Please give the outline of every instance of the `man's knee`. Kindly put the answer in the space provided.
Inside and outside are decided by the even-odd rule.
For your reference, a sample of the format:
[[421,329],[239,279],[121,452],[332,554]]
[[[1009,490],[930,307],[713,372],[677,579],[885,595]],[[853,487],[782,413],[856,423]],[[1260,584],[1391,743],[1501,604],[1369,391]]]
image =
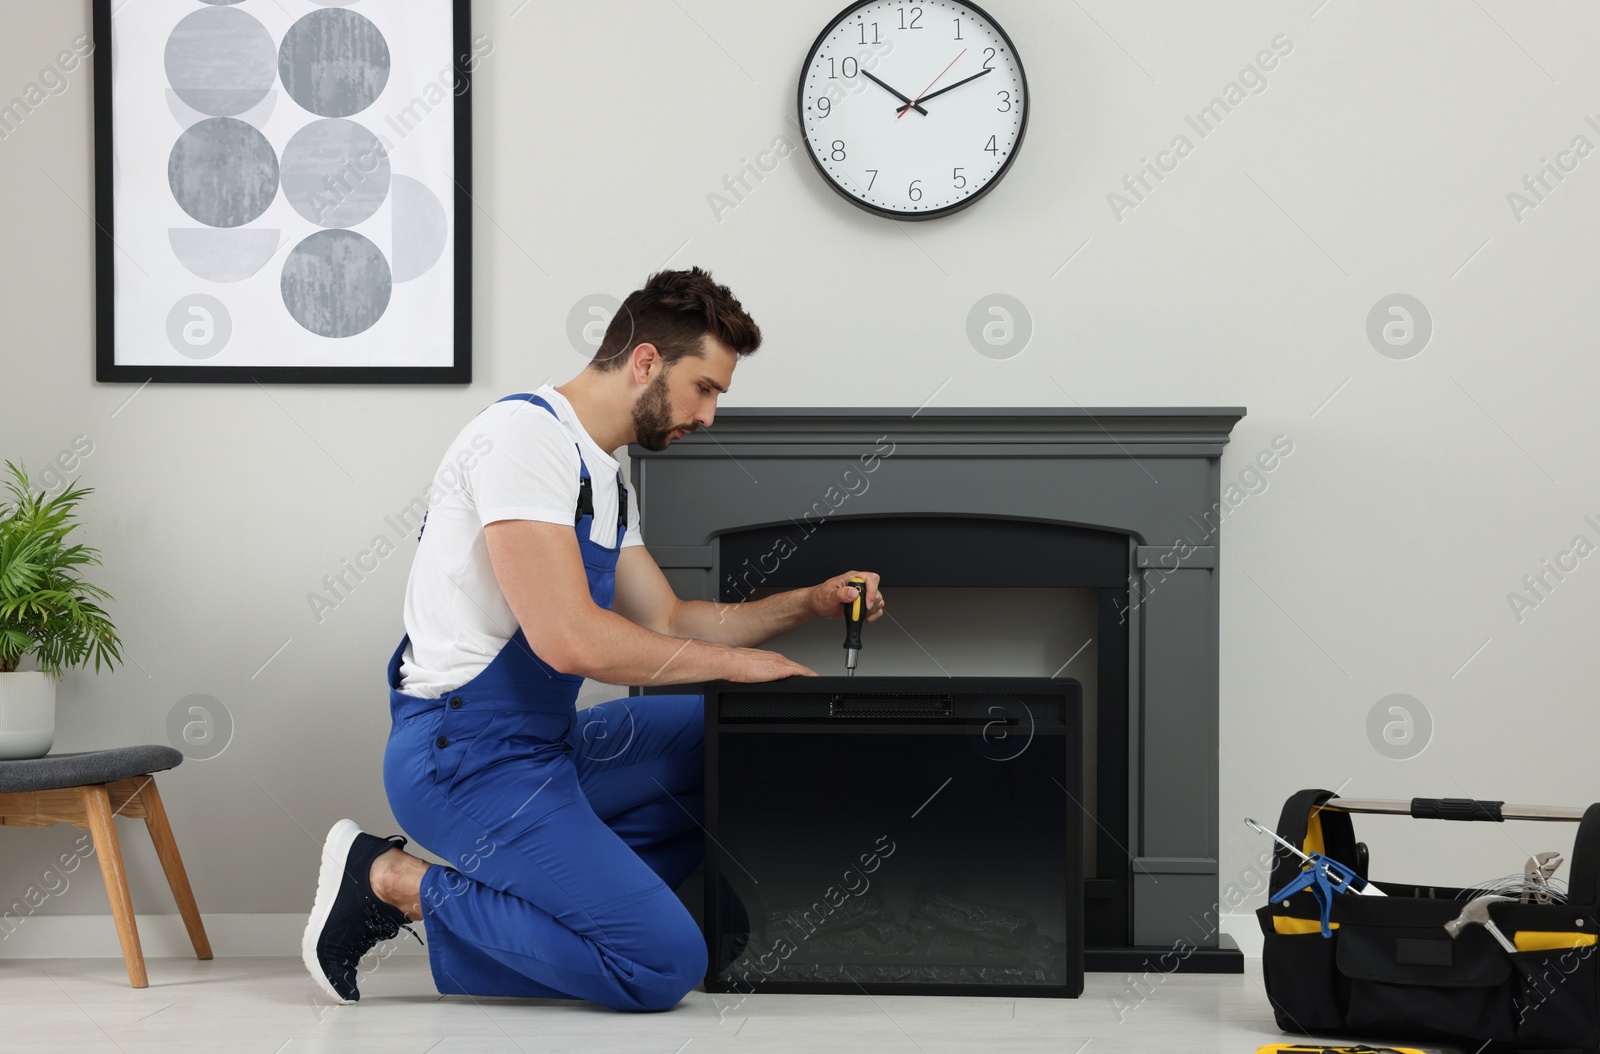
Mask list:
[[703,980],[708,962],[707,950],[703,936],[691,917],[685,912],[680,919],[675,919],[672,925],[663,929],[648,959],[653,978],[638,994],[638,1009],[649,1011],[665,1010],[677,1005],[687,993]]

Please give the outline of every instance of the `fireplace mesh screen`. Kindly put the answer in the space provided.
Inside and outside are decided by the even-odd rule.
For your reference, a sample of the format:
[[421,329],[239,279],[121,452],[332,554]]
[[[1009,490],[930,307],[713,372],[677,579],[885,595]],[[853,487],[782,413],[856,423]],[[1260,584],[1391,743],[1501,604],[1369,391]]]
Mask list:
[[1064,718],[1074,707],[1067,697],[970,691],[885,693],[853,687],[840,691],[728,691],[716,697],[716,806],[711,830],[720,891],[709,915],[716,981],[723,990],[996,991],[1075,996],[1081,987],[1081,837],[1076,802],[1081,776],[1076,728]]

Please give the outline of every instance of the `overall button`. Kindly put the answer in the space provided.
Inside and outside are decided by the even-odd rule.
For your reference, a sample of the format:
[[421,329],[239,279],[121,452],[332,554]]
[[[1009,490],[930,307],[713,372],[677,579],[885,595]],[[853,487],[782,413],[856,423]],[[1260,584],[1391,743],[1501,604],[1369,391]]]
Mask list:
[[441,736],[436,739],[436,746],[441,749],[449,746],[449,741],[447,737]]
[[459,709],[462,705],[462,701],[460,697],[452,697],[449,701],[450,708],[455,709]]

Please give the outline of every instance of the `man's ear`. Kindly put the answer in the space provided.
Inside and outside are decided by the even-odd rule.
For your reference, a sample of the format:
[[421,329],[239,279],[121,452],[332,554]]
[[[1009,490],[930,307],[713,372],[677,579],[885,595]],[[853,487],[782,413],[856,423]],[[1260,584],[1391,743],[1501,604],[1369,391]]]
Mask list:
[[635,346],[630,360],[634,382],[641,385],[649,381],[653,369],[664,366],[659,352],[655,345],[645,342]]

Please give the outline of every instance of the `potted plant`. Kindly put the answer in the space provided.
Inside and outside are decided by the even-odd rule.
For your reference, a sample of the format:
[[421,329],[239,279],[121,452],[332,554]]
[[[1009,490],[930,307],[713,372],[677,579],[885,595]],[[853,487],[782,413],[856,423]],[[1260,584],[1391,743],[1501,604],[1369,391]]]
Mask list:
[[[56,685],[63,671],[93,658],[96,670],[120,659],[120,642],[106,613],[96,601],[112,599],[107,592],[78,578],[78,567],[100,563],[98,550],[66,541],[75,528],[74,507],[92,489],[70,486],[52,499],[42,491],[35,493],[23,468],[6,461],[13,478],[5,482],[11,501],[0,505],[0,759],[40,758],[48,753],[53,743]],[[21,660],[32,654],[38,670],[17,671]]]

